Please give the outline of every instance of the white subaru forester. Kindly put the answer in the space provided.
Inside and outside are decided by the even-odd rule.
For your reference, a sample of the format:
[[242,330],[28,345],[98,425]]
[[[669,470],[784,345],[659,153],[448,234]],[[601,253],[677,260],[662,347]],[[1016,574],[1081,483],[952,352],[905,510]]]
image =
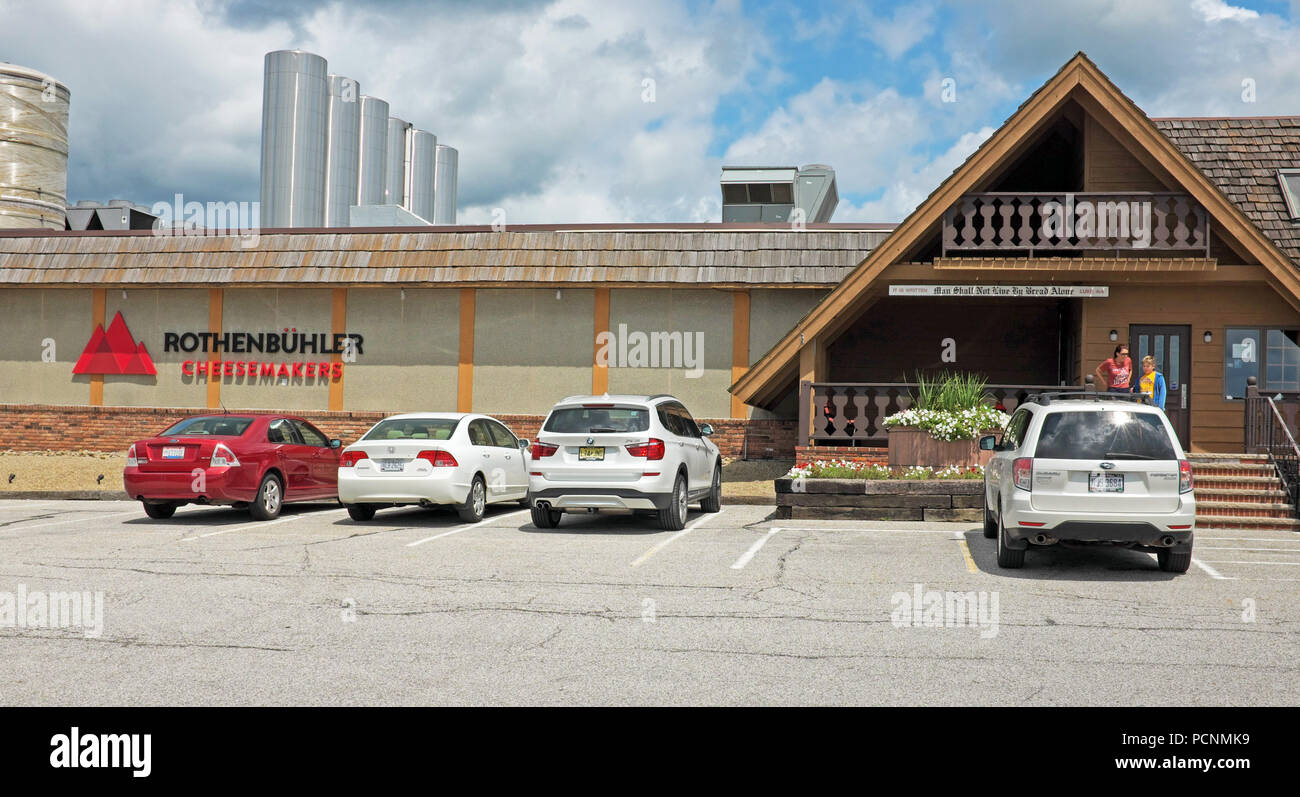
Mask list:
[[564,512],[594,512],[602,510],[654,511],[664,529],[676,530],[685,527],[688,504],[698,501],[704,513],[721,511],[721,460],[717,446],[708,438],[713,429],[698,426],[683,404],[671,395],[642,396],[606,395],[568,397],[550,411],[529,451],[529,495],[533,524],[540,528],[555,528]]
[[1163,410],[1123,393],[1043,393],[1020,405],[1010,419],[1000,441],[991,436],[980,439],[980,449],[995,451],[985,470],[984,537],[997,538],[997,562],[1003,568],[1021,568],[1028,548],[1067,543],[1109,543],[1156,553],[1160,570],[1185,573],[1191,562],[1196,511],[1191,467]]

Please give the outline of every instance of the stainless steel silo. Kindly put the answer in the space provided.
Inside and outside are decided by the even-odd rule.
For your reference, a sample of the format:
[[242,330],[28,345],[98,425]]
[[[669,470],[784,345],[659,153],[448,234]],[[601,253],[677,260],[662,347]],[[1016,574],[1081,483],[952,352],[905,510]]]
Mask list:
[[325,227],[348,227],[349,209],[355,203],[358,192],[361,107],[359,87],[356,81],[339,75],[329,75],[328,119],[326,159]]
[[435,178],[437,139],[435,135],[424,130],[412,129],[410,133],[411,145],[411,163],[407,181],[409,201],[408,210],[426,221],[432,222],[435,206]]
[[407,198],[406,174],[409,167],[409,143],[407,139],[407,132],[411,127],[410,123],[396,117],[389,117],[387,129],[387,150],[385,170],[385,196],[383,204],[406,206]]
[[0,64],[0,228],[26,228],[65,229],[70,91],[62,83],[38,71],[9,64]]
[[261,163],[261,225],[265,227],[321,227],[325,221],[328,103],[327,61],[320,56],[300,50],[271,51],[265,55]]
[[389,112],[389,104],[384,100],[368,96],[361,96],[361,109],[359,145],[359,167],[358,190],[355,205],[380,205],[385,203],[385,190],[387,151],[387,135]]
[[452,225],[456,224],[458,165],[458,150],[449,146],[438,144],[436,152],[435,200],[433,224]]

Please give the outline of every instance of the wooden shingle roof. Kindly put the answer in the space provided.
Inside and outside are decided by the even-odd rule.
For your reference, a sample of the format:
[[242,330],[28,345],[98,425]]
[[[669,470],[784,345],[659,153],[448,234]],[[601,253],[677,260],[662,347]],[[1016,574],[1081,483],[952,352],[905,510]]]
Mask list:
[[349,285],[400,284],[568,284],[785,285],[834,286],[888,236],[891,225],[813,224],[798,232],[787,225],[656,225],[520,226],[496,233],[489,228],[388,228],[357,230],[265,230],[248,246],[238,237],[158,236],[148,233],[0,233],[0,285],[120,284],[217,287],[227,285],[312,284]]
[[1167,137],[1197,166],[1216,187],[1245,213],[1248,218],[1300,267],[1300,221],[1291,221],[1278,181],[1278,169],[1300,168],[1300,117],[1229,118],[1152,119],[1153,123]]

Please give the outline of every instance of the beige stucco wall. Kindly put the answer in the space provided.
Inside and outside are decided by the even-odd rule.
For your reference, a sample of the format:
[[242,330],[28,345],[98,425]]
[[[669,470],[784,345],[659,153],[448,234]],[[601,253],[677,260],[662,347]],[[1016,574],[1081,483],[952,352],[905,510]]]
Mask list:
[[782,288],[778,289],[755,289],[750,292],[751,310],[749,353],[749,365],[753,365],[774,345],[793,328],[795,324],[825,296],[828,291],[821,289]]
[[[0,289],[0,381],[0,403],[88,405],[90,392],[88,376],[73,376],[72,369],[93,333],[92,312],[92,292],[88,289],[6,289]],[[42,358],[47,338],[54,342],[54,362],[44,362]]]
[[[331,290],[327,289],[229,289],[224,292],[222,332],[272,332],[287,328],[306,333],[330,333],[332,329]],[[328,379],[285,378],[280,377],[223,377],[221,399],[226,408],[328,410],[329,388]],[[329,361],[329,355],[310,355],[253,353],[242,355],[223,355],[223,359],[244,359],[289,364],[302,361]],[[190,324],[191,329],[207,329],[207,316],[205,311],[201,318],[197,317]],[[363,352],[369,353],[369,345],[363,345]]]
[[376,288],[349,289],[347,299],[347,332],[362,335],[364,352],[355,363],[346,364],[343,389],[344,408],[350,410],[378,410],[396,413],[418,411],[456,411],[459,314],[459,291],[455,289],[405,289],[405,300],[400,289]]
[[594,290],[565,288],[557,295],[556,289],[481,289],[476,292],[473,410],[488,413],[545,414],[557,401],[565,396],[590,392],[592,384],[592,354],[594,346]]
[[207,290],[167,290],[128,288],[124,299],[122,289],[106,290],[106,327],[120,311],[135,340],[144,342],[157,369],[157,376],[106,376],[104,380],[104,405],[111,406],[205,407],[207,398],[205,377],[184,376],[181,372],[181,363],[197,355],[164,351],[164,331],[204,331],[208,330],[209,294]]
[[[610,330],[618,336],[621,324],[626,324],[626,333],[680,332],[692,334],[690,349],[693,362],[700,362],[704,370],[696,377],[689,376],[684,360],[675,367],[619,367],[615,356],[610,358],[609,389],[611,393],[640,394],[670,393],[682,400],[694,416],[701,417],[728,417],[730,413],[730,396],[733,314],[733,295],[727,291],[700,289],[613,289],[610,300]],[[696,348],[697,340],[702,350],[702,360]]]

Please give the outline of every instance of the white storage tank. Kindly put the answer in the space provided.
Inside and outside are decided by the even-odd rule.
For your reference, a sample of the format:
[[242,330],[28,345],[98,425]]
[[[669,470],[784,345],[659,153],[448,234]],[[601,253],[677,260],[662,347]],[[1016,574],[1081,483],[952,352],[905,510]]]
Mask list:
[[27,228],[64,229],[66,224],[67,190],[68,129],[70,92],[61,82],[38,71],[0,62],[0,229]]
[[389,117],[387,128],[387,148],[385,173],[385,196],[382,204],[406,206],[408,201],[406,177],[409,168],[410,156],[408,134],[411,124],[397,117]]
[[360,165],[359,155],[361,120],[361,99],[356,81],[339,75],[329,75],[325,211],[325,227],[348,226],[349,212],[357,197]]
[[265,55],[261,155],[261,197],[260,222],[263,227],[322,227],[325,221],[328,103],[327,61],[319,55],[299,50],[271,51]]
[[359,146],[360,153],[359,166],[358,193],[354,204],[362,206],[384,204],[386,172],[387,140],[387,131],[390,108],[386,100],[362,95]]
[[409,201],[406,209],[425,220],[432,223],[435,207],[435,176],[437,140],[435,135],[424,130],[412,129],[410,133],[411,145],[411,165],[407,178]]
[[452,225],[456,224],[458,165],[458,150],[440,143],[437,147],[435,183],[435,202],[433,223],[440,225]]

